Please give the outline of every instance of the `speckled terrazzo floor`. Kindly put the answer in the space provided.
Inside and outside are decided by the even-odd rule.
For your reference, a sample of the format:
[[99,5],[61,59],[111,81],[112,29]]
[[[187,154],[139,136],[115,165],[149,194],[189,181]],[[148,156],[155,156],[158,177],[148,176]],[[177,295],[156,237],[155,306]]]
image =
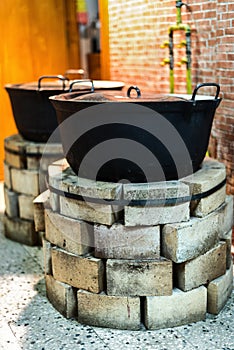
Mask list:
[[3,197],[0,192],[0,350],[18,350],[22,349],[29,350],[100,350],[104,349],[113,350],[173,350],[185,349],[190,350],[196,349],[207,350],[234,350],[234,292],[222,312],[217,316],[208,316],[206,321],[180,327],[158,331],[149,331],[135,332],[104,329],[80,325],[74,320],[68,320],[64,318],[51,306],[46,297],[43,276],[41,251],[38,247],[31,248],[6,239],[3,235],[2,230],[1,216],[4,209]]

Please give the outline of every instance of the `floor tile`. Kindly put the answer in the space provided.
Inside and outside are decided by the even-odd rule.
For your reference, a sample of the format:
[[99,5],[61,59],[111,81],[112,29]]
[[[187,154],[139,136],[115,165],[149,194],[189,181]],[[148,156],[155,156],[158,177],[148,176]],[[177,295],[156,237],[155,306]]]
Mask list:
[[113,330],[103,329],[95,327],[94,330],[105,343],[113,350],[172,350],[178,350],[182,349],[191,350],[196,349],[176,331],[172,329],[163,330],[157,331],[137,331],[129,332],[131,331]]

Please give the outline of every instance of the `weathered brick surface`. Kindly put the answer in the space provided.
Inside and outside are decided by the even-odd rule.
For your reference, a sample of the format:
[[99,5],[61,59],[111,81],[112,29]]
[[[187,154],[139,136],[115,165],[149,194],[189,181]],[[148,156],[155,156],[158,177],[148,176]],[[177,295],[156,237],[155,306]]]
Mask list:
[[16,192],[18,192],[24,194],[36,196],[39,194],[39,178],[38,171],[21,169],[12,168],[11,170],[12,184],[12,189]]
[[164,295],[172,295],[172,262],[163,258],[155,260],[148,261],[140,260],[120,260],[108,259],[106,265],[107,295],[128,296],[141,296]]
[[34,156],[26,157],[27,167],[27,169],[35,170],[38,169],[41,171],[47,172],[48,168],[48,166],[58,159],[62,157],[63,154],[62,145],[58,143],[49,143],[45,144],[41,143],[28,143],[26,146],[26,152],[30,154],[38,154],[38,156]]
[[53,244],[71,253],[79,255],[83,255],[87,253],[92,249],[94,245],[93,238],[93,226],[83,221],[71,219],[60,214],[52,212],[50,209],[45,209],[45,235],[47,240]]
[[162,254],[167,258],[172,260],[176,263],[181,263],[193,259],[198,256],[205,253],[209,250],[218,242],[219,238],[219,232],[220,228],[219,223],[219,212],[213,212],[205,217],[201,218],[192,217],[188,222],[175,224],[169,224],[164,226],[162,232]]
[[8,217],[11,218],[15,218],[19,216],[18,194],[16,192],[9,190],[5,185],[4,187],[4,191],[5,207],[5,211]]
[[[29,142],[27,141],[25,145],[25,147],[26,153],[33,154],[37,154],[41,155],[46,158],[47,157],[51,156],[53,159],[54,155],[59,156],[61,157],[63,154],[62,144],[60,143],[47,143],[33,142]],[[55,159],[53,162],[56,161]]]
[[10,218],[5,215],[4,218],[4,224],[5,236],[8,238],[21,243],[31,246],[37,245],[39,243],[39,239],[38,235],[35,231],[33,222],[31,221],[21,219],[17,218]]
[[65,159],[62,159],[49,166],[49,183],[54,187],[59,190],[86,197],[102,199],[120,199],[122,191],[122,184],[108,182],[96,181],[88,179],[78,177],[72,170],[69,166]]
[[123,185],[123,198],[126,200],[141,200],[160,199],[164,200],[172,198],[177,198],[184,197],[189,195],[189,187],[186,185],[178,181],[166,181],[168,182],[163,182],[141,183],[132,183]]
[[226,268],[229,269],[231,265],[232,261],[232,256],[231,252],[232,246],[232,230],[230,230],[230,231],[226,233],[226,235],[220,240],[223,241],[226,243],[227,250],[226,251]]
[[207,291],[208,291],[208,302],[207,311],[212,314],[218,314],[224,306],[226,303],[232,292],[233,286],[233,264],[231,264],[230,268],[226,271],[225,275],[221,276],[218,278],[209,283]]
[[25,163],[25,159],[22,155],[18,154],[14,154],[5,150],[4,153],[5,157],[5,161],[8,165],[13,167],[15,168],[22,169],[26,168]]
[[[201,169],[196,172],[192,175],[181,180],[189,186],[191,195],[201,194],[210,190],[225,180],[226,176],[226,170],[224,164],[221,163],[212,159],[207,158],[203,163]],[[214,193],[204,198],[197,200],[191,202],[191,215],[198,217],[203,217],[207,215],[216,209],[220,206],[225,202],[226,192],[226,187],[224,186]]]
[[52,254],[52,265],[53,275],[55,279],[60,281],[71,285],[75,287],[96,293],[101,292],[104,288],[104,266],[103,262],[99,259],[91,257],[84,258],[74,254],[69,253],[61,249],[57,248],[53,248],[51,252]]
[[188,221],[190,217],[189,214],[189,202],[172,206],[158,207],[153,207],[145,206],[147,207],[131,206],[126,206],[124,210],[124,222],[126,226],[153,226],[161,224],[172,223],[179,222]]
[[46,291],[47,297],[53,306],[63,315],[67,318],[77,317],[77,291],[72,287],[64,283],[57,281],[50,275],[46,275],[45,277],[46,287]]
[[190,189],[190,193],[193,195],[202,193],[210,190],[221,183],[226,177],[226,172],[225,165],[213,159],[206,158],[203,163],[201,169],[196,172],[190,176],[181,179],[182,182],[188,185]]
[[28,141],[25,141],[20,134],[14,134],[4,139],[4,147],[9,150],[17,153],[23,153],[25,149],[25,145],[26,145]]
[[230,231],[232,229],[233,223],[233,213],[234,215],[233,206],[233,196],[226,196],[226,198],[225,202],[217,211],[219,218],[219,237],[221,238],[225,237],[226,233]]
[[58,197],[52,190],[51,202],[51,206],[54,211],[60,211],[62,214],[71,218],[83,220],[103,224],[110,225],[117,221],[120,215],[121,207],[116,205],[108,205],[105,200],[120,199],[122,191],[122,184],[119,184],[89,180],[77,177],[63,158],[49,166],[49,182],[52,187],[60,191],[70,193],[74,195],[97,199],[101,199],[101,203],[93,203],[88,200],[83,201],[78,199],[68,198],[62,195],[59,196],[59,204],[57,203]]
[[56,212],[60,212],[60,196],[57,194],[50,191],[50,196],[49,200],[51,209]]
[[194,259],[184,263],[174,265],[174,271],[176,283],[176,286],[184,291],[188,291],[198,287],[209,282],[222,275],[226,273],[226,243],[221,241],[218,245],[204,254]]
[[203,217],[207,215],[219,207],[225,202],[226,194],[226,186],[223,186],[223,187],[211,195],[205,198],[203,198],[198,201],[193,201],[191,204],[191,212],[193,216],[199,217]]
[[34,218],[34,212],[33,201],[35,197],[36,196],[26,195],[20,194],[18,198],[19,204],[19,217],[23,219],[32,220],[33,222]]
[[102,224],[111,225],[119,219],[119,209],[114,206],[102,204],[90,203],[60,196],[60,213],[71,218],[83,220],[90,222],[98,223]]
[[126,227],[118,223],[119,224],[114,224],[110,227],[102,225],[94,225],[95,254],[96,257],[111,259],[152,259],[159,258],[160,254],[160,230],[159,226],[149,227]]
[[12,189],[12,183],[11,172],[11,168],[5,161],[4,163],[4,181],[5,187],[6,185],[8,189]]
[[45,276],[46,288],[46,293],[47,297],[51,303],[55,308],[57,310],[64,316],[67,318],[76,317],[77,315],[77,291],[72,287],[67,284],[57,281],[52,277],[54,276],[47,275]]
[[156,329],[166,328],[179,326],[190,323],[199,321],[204,320],[206,316],[207,298],[207,289],[203,286],[200,287],[187,292],[184,292],[178,289],[173,289],[173,294],[170,296],[156,296],[146,297],[144,304],[144,310],[145,324],[147,328],[151,330]]
[[141,324],[140,305],[140,298],[136,297],[109,296],[104,293],[97,294],[93,294],[85,291],[79,290],[77,296],[78,294],[78,322],[94,326],[103,327],[108,327],[122,329],[136,330],[140,329]]
[[62,146],[60,143],[42,143],[25,140],[20,134],[15,134],[8,137],[4,140],[5,152],[5,159],[8,164],[14,168],[36,170],[40,169],[47,172],[48,165],[63,155]]
[[[189,202],[169,206],[164,203],[158,206],[151,206],[149,202],[145,207],[135,206],[125,206],[124,211],[124,221],[126,226],[149,226],[169,223],[185,221],[189,220]],[[164,201],[167,199],[184,197],[189,195],[189,187],[176,181],[163,182],[147,184],[130,184],[124,185],[124,200],[141,200],[160,199]]]
[[52,244],[49,242],[43,237],[42,240],[43,253],[44,269],[44,273],[47,275],[52,275],[52,261],[51,256]]
[[60,184],[62,180],[62,173],[69,165],[66,160],[67,159],[63,158],[59,160],[54,162],[50,165],[49,164],[48,170],[49,184],[57,189],[60,189]]
[[120,199],[122,191],[122,184],[116,183],[97,181],[92,180],[78,177],[72,170],[69,166],[68,168],[63,171],[62,177],[62,181],[60,184],[60,189],[63,191],[87,197],[103,199]]
[[50,192],[51,191],[47,190],[43,192],[33,200],[33,204],[34,218],[35,229],[37,232],[41,231],[45,231],[45,227],[44,212],[45,208],[48,208],[49,206],[49,202]]

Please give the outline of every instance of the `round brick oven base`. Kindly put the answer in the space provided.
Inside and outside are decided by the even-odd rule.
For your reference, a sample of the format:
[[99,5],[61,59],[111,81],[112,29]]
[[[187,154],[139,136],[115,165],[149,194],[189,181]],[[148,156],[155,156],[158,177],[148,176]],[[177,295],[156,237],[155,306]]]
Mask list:
[[[57,159],[61,158],[63,153],[62,149],[62,145],[58,143],[50,144],[33,142],[26,140],[19,134],[15,134],[8,137],[4,140],[4,152],[5,157],[4,166],[4,190],[5,204],[4,229],[6,237],[13,240],[30,246],[41,245],[41,238],[35,230],[34,223],[34,213],[33,202],[34,198],[38,196],[41,190],[46,188],[44,179],[47,173],[48,165]],[[43,163],[41,161],[43,155]]]
[[206,319],[206,313],[218,314],[225,304],[232,291],[233,279],[233,266],[231,255],[233,208],[233,196],[226,196],[225,185],[226,172],[224,165],[212,159],[206,159],[200,170],[191,176],[176,181],[142,184],[127,184],[98,182],[76,177],[64,159],[49,166],[50,203],[46,200],[46,209],[41,209],[44,202],[43,196],[37,200],[35,222],[44,222],[45,237],[43,243],[47,297],[58,311],[68,318],[76,317],[80,323],[96,326],[133,330],[144,329],[157,329],[178,326]]

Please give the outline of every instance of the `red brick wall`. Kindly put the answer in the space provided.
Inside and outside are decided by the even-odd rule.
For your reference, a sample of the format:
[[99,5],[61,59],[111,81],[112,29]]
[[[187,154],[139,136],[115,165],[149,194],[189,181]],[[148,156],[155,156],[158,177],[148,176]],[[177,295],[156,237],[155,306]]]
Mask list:
[[[213,126],[209,150],[212,156],[226,163],[228,175],[228,193],[234,194],[234,98],[234,1],[208,0],[185,0],[190,7],[190,11],[183,5],[182,10],[182,21],[191,25],[192,29],[192,77],[193,87],[198,83],[213,81],[220,84],[222,93],[224,99],[217,111]],[[169,67],[160,64],[168,54],[168,48],[163,49],[159,47],[163,42],[168,40],[168,27],[176,22],[176,14],[175,1],[167,0],[160,1],[144,0],[109,0],[111,76],[112,79],[125,81],[127,85],[138,85],[143,91],[152,90],[158,93],[169,93]],[[185,65],[179,66],[175,65],[175,92],[186,92],[185,73]],[[179,49],[175,47],[176,56],[175,62],[179,61],[185,54],[185,48]],[[178,32],[175,36],[175,46],[184,36]],[[207,90],[203,93],[213,93],[213,89]]]

